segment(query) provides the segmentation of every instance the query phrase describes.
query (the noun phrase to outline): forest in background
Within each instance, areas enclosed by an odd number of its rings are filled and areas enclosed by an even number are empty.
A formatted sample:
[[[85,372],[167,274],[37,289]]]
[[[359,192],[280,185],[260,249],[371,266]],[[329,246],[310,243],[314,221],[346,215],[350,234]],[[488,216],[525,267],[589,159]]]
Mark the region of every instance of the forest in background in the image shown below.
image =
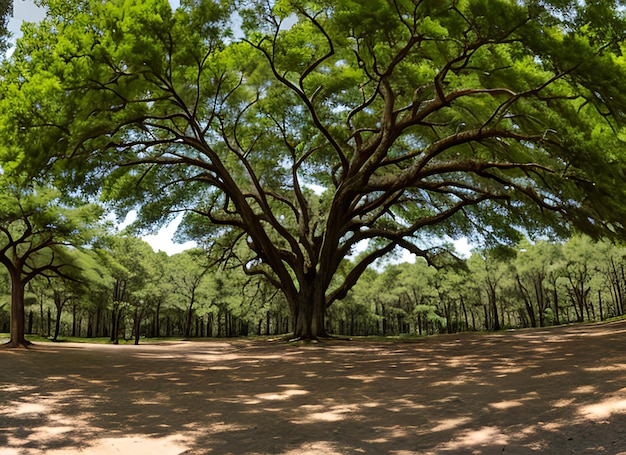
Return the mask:
[[[369,270],[346,297],[327,310],[327,332],[341,336],[412,336],[544,326],[604,320],[621,316],[626,312],[626,249],[603,241],[597,242],[583,236],[577,236],[564,243],[541,241],[534,243],[525,241],[516,246],[474,251],[468,259],[455,260],[440,268],[434,268],[419,258],[414,262],[382,263]],[[27,333],[57,339],[65,337],[108,338],[112,341],[170,337],[184,338],[280,335],[292,332],[289,309],[282,295],[261,279],[250,279],[238,269],[227,270],[209,265],[204,250],[194,248],[172,256],[154,252],[148,244],[135,237],[116,235],[94,250],[98,262],[91,263],[91,272],[82,284],[69,280],[37,278],[28,285],[25,302],[27,311]],[[9,330],[9,294],[0,309],[0,332]],[[4,290],[8,290],[8,278],[3,275]]]

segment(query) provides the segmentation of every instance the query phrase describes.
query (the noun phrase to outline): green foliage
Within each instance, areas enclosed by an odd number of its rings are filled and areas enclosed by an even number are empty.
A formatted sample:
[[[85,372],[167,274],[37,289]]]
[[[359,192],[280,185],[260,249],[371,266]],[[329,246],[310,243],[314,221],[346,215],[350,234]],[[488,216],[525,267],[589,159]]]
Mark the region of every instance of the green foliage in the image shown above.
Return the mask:
[[[43,270],[54,269],[56,273],[71,274],[69,267],[74,261],[74,257],[85,264],[89,257],[75,251],[89,243],[96,232],[96,224],[102,214],[102,209],[94,205],[69,206],[59,191],[46,187],[22,187],[17,183],[11,183],[5,176],[0,183],[0,261],[7,267],[20,267],[26,281],[31,279]],[[62,267],[69,268],[61,272]]]

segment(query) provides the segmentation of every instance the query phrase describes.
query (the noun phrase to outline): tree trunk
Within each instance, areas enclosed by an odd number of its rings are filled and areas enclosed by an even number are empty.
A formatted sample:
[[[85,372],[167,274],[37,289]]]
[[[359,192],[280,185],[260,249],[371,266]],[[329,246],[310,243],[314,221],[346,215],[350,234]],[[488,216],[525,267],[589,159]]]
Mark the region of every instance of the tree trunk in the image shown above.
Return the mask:
[[[193,321],[193,309],[189,307],[187,314],[186,322],[185,325],[184,336],[187,340],[191,338],[192,327]]]
[[[465,327],[465,331],[469,331],[469,322],[467,310],[464,302],[463,295],[460,295],[460,300],[461,306],[464,316]]]
[[[95,326],[94,330],[94,334],[95,338],[100,336],[100,332],[101,318],[102,320],[101,313],[101,308],[99,305],[96,309],[96,313],[94,318]]]
[[[114,306],[112,314],[112,327],[111,340],[115,345],[119,345],[119,334],[120,336],[122,317],[123,309],[119,303]]]
[[[143,311],[140,311],[136,309],[134,316],[134,323],[133,327],[134,337],[134,343],[135,345],[139,345],[140,338],[141,324],[141,320],[143,316]]]
[[[45,325],[44,314],[43,301],[43,297],[39,296],[40,314],[40,329],[39,334],[42,336],[46,335],[45,334]]]
[[[25,318],[24,299],[25,285],[22,281],[19,271],[11,271],[11,298],[10,341],[4,346],[9,347],[18,347],[22,346],[27,347],[33,344],[25,338]]]
[[[60,330],[61,318],[63,305],[56,304],[56,310],[57,308],[55,323],[55,328],[54,332],[53,341],[58,341],[58,338]]]
[[[492,313],[493,323],[492,327],[493,331],[499,331],[501,328],[498,310],[497,303],[497,296],[496,292],[495,285],[490,285],[488,289],[488,298],[491,308]]]
[[[115,335],[113,335],[117,332],[116,321],[116,307],[114,303],[113,309],[111,312],[111,328],[110,341],[113,342],[115,341]]]
[[[319,287],[315,285],[315,281],[308,283],[303,283],[296,302],[291,302],[294,336],[297,339],[310,340],[328,336],[325,330],[325,298],[324,294]]]
[[[602,295],[601,290],[598,290],[598,303],[599,309],[600,321],[603,321],[604,319],[603,308],[602,309],[603,304],[602,299]]]
[[[213,313],[209,313],[207,319],[206,332],[206,336],[209,337],[213,337],[213,322],[214,318]]]
[[[554,324],[556,325],[560,325],[560,318],[559,313],[560,311],[558,297],[558,293],[556,285],[556,280],[554,280],[553,285],[553,296],[554,308],[555,320]]]
[[[77,310],[78,306],[75,302],[72,306],[72,337],[76,337],[77,335]],[[80,334],[80,329],[78,332],[78,337]]]
[[[154,336],[158,338],[161,336],[160,321],[161,303],[160,298],[157,302],[155,313],[154,326]]]
[[[184,337],[187,339],[191,339],[193,321],[194,309],[195,299],[196,298],[192,297],[187,310],[187,316],[184,331]]]

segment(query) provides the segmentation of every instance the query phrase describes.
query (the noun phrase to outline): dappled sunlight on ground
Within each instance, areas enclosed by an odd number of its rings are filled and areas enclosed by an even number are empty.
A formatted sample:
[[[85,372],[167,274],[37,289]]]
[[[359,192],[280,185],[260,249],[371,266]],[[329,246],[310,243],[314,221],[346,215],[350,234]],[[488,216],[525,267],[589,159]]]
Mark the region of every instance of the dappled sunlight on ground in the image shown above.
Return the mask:
[[[214,455],[303,455],[393,454],[402,455],[477,454],[612,454],[626,451],[626,323],[497,333],[450,335],[406,341],[331,341],[308,345],[245,340],[130,346],[57,344],[41,344],[30,350],[0,351],[0,455],[24,455],[85,453],[96,454]]]
[[[465,430],[459,433],[454,440],[447,443],[442,446],[442,450],[447,451],[456,451],[464,449],[488,446],[497,446],[506,447],[508,443],[508,439],[506,435],[502,434],[498,427],[483,427],[476,430]]]

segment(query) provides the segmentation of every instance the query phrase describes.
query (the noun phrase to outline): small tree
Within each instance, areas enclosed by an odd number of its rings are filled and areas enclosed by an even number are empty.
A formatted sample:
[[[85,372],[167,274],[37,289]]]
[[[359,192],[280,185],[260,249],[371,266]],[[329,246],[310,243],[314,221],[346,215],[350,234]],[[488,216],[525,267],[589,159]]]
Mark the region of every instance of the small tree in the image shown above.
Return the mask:
[[[205,251],[198,249],[193,249],[184,251],[170,258],[170,280],[173,294],[178,295],[185,309],[184,336],[188,338],[192,336],[193,318],[196,306],[202,299],[204,287],[208,270],[208,264]]]
[[[119,344],[119,337],[126,314],[126,310],[131,309],[133,313],[133,318],[138,317],[143,313],[145,287],[150,278],[149,270],[152,258],[155,254],[149,244],[141,239],[126,235],[109,235],[101,238],[95,249],[96,253],[106,269],[110,279],[108,285],[110,310],[111,340],[114,344]]]
[[[31,343],[25,339],[24,293],[26,284],[39,275],[68,277],[72,275],[71,269],[77,267],[75,249],[84,246],[89,239],[91,231],[101,214],[101,208],[91,205],[87,205],[74,208],[67,206],[59,191],[44,187],[26,187],[9,184],[5,178],[0,183],[0,262],[7,270],[10,276],[11,288],[11,338],[8,347],[27,346]]]

